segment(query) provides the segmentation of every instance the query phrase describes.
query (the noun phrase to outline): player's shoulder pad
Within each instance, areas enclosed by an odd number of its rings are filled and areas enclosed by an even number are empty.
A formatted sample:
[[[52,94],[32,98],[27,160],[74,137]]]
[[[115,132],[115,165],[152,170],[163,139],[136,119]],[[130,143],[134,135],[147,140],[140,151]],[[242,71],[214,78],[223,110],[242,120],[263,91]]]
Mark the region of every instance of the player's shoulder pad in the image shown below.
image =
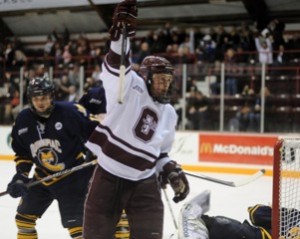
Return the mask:
[[[60,102],[55,102],[56,107],[57,111],[63,111],[64,113],[71,114],[77,114],[78,112],[84,115],[85,116],[89,115],[88,114],[87,110],[81,105],[77,103],[73,102],[62,101]]]
[[[90,97],[88,98],[93,98],[100,99],[104,97],[105,97],[105,92],[104,87],[94,87],[90,89],[87,94]]]

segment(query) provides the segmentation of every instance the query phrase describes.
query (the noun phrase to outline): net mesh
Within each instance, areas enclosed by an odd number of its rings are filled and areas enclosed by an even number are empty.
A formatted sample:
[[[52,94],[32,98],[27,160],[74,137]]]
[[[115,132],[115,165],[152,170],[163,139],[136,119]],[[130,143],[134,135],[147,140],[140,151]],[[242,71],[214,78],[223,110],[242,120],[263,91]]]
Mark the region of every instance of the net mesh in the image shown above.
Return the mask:
[[[279,182],[279,211],[280,222],[279,239],[300,239],[300,212],[299,214],[300,206],[300,139],[296,138],[287,138],[282,140],[282,147],[278,150],[280,150],[280,159]]]

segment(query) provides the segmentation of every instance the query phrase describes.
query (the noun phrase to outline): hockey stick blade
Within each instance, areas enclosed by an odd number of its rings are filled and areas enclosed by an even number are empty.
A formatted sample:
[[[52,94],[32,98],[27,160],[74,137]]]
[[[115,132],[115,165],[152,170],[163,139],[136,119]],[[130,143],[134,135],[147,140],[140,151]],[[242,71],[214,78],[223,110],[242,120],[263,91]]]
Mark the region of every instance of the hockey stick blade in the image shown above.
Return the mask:
[[[82,164],[69,169],[67,169],[63,171],[58,172],[43,178],[37,181],[35,181],[31,182],[26,185],[28,188],[42,183],[43,182],[47,181],[56,177],[57,177],[70,173],[72,173],[79,170],[86,168],[90,166],[95,165],[97,164],[97,160],[94,160],[87,163]],[[0,193],[0,197],[5,195],[9,193],[6,191]]]
[[[258,179],[264,175],[265,173],[265,169],[262,169],[260,170],[246,178],[239,181],[229,181],[216,178],[204,175],[197,174],[189,172],[184,171],[186,175],[200,179],[201,179],[216,183],[232,187],[238,187],[246,185]]]

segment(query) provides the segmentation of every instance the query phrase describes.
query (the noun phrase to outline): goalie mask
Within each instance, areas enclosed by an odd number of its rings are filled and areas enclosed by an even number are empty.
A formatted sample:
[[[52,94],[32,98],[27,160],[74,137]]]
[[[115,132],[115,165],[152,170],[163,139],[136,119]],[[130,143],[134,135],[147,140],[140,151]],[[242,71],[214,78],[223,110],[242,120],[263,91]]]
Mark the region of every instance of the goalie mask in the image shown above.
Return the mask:
[[[163,104],[169,103],[171,99],[173,88],[173,79],[174,69],[170,62],[163,57],[153,56],[148,56],[142,61],[139,72],[140,76],[145,80],[147,87],[149,93],[153,99],[153,100]]]
[[[32,79],[31,79],[27,88],[27,96],[30,107],[31,110],[37,115],[44,118],[48,118],[51,114],[52,111],[54,107],[54,102],[53,104],[55,87],[54,84],[46,77],[37,77]]]

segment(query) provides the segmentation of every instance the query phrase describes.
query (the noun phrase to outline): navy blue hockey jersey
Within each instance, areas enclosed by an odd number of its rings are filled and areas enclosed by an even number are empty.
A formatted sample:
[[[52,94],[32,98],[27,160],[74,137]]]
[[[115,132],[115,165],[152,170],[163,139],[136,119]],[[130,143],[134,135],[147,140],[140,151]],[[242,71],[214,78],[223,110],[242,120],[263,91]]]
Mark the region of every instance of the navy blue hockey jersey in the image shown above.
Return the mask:
[[[79,103],[85,107],[87,109],[93,114],[98,115],[96,114],[101,114],[106,113],[106,102],[105,91],[103,87],[104,86],[97,86],[90,89],[89,89],[87,93],[83,95],[79,101]]]
[[[83,159],[84,143],[97,125],[98,122],[89,117],[89,113],[81,105],[68,102],[55,102],[55,106],[50,117],[46,119],[39,117],[29,109],[25,109],[21,111],[16,120],[12,130],[12,147],[15,153],[15,159],[17,171],[27,174],[35,164],[35,177],[39,179],[46,176],[75,166],[81,164]],[[49,185],[61,178],[56,178],[48,182],[43,183]]]

